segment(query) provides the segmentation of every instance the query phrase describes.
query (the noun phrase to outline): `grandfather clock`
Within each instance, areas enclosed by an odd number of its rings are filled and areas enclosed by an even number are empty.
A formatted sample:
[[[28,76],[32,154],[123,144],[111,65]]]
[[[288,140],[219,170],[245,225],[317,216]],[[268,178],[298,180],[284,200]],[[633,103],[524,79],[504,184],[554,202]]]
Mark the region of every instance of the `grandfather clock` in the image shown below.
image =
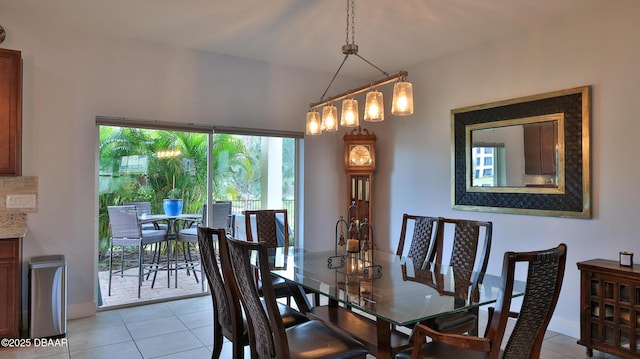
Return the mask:
[[[377,135],[359,127],[344,135],[344,161],[348,182],[348,206],[355,202],[359,214],[357,220],[362,224],[366,218],[370,223],[372,222],[373,184],[373,174],[375,170],[376,163],[375,144]],[[352,218],[346,218],[348,222]]]

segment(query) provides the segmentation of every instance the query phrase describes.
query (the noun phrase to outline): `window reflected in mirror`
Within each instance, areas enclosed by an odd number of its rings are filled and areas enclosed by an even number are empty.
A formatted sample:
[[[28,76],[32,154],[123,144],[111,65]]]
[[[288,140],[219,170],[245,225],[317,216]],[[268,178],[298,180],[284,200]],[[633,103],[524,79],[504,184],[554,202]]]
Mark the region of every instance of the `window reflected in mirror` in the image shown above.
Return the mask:
[[[468,170],[469,175],[467,191],[475,191],[510,192],[521,188],[536,192],[549,193],[558,193],[564,191],[564,115],[560,113],[532,117],[513,119],[470,125],[466,127]]]

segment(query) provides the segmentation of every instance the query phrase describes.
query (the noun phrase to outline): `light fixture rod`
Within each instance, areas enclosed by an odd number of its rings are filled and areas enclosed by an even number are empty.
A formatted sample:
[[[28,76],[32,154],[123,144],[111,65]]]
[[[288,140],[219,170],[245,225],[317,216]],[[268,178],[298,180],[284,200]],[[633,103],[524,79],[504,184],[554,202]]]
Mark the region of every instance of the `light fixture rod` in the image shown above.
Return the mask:
[[[389,74],[375,65],[371,62],[362,56],[356,53],[355,55],[371,66],[380,71],[383,75],[388,76],[389,76]]]
[[[338,68],[330,82],[319,100],[323,101],[325,96],[333,83],[347,59],[349,55],[350,54],[345,54],[345,56],[342,62]]]
[[[350,96],[361,93],[374,87],[385,85],[399,79],[402,79],[408,76],[408,72],[404,71],[401,71],[396,74],[389,76],[379,80],[360,87],[329,98],[315,103],[311,103],[310,106],[311,109],[317,108],[332,102],[341,100]]]

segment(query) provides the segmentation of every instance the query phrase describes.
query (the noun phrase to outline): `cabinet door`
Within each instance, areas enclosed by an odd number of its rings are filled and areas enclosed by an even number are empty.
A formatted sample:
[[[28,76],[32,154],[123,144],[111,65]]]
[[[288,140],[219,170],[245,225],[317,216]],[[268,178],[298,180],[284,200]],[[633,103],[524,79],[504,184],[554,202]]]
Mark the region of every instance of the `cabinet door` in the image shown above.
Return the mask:
[[[19,281],[18,262],[17,260],[19,251],[18,249],[19,243],[17,239],[0,240],[0,337],[19,338]]]
[[[556,155],[557,133],[557,124],[553,121],[524,125],[524,142],[525,164],[525,173],[528,175],[556,175]]]
[[[22,80],[21,59],[20,51],[0,49],[0,176],[21,176],[21,95],[22,91],[21,84]]]

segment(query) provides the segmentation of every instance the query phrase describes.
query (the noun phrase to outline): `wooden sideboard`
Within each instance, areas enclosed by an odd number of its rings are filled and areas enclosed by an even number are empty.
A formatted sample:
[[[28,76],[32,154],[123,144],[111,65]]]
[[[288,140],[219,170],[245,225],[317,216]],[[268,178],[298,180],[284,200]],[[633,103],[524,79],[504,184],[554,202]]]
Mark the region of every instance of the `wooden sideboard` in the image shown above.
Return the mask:
[[[0,49],[0,176],[20,176],[22,171],[21,166],[21,135],[22,119],[21,115],[22,109],[22,65],[21,52],[14,50]]]
[[[21,290],[21,272],[20,268],[21,248],[21,238],[9,238],[7,239],[0,239],[0,338],[20,338],[20,334],[21,302],[20,298]]]
[[[638,358],[640,354],[640,264],[629,267],[620,266],[618,261],[599,259],[594,259],[577,263],[578,268],[581,272],[581,294],[580,317],[581,332],[578,344],[587,347],[587,356],[592,356],[593,349],[625,358]]]

